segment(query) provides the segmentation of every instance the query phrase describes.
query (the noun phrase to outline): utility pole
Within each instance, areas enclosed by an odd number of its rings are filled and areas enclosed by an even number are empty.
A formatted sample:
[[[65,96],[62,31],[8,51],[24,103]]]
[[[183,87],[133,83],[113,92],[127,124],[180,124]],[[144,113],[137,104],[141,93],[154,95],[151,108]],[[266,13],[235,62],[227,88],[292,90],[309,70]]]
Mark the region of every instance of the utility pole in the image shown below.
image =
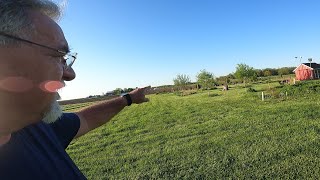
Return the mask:
[[[310,63],[310,68],[313,68],[311,66],[312,58],[308,58],[308,60]]]

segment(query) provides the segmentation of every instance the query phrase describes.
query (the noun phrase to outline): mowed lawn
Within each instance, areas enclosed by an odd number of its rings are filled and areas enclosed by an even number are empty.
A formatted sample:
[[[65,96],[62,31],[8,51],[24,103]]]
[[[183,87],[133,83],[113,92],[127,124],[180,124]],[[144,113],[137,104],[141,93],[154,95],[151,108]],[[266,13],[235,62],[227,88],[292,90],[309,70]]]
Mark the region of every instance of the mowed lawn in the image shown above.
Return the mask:
[[[320,94],[309,94],[299,97],[285,99],[269,99],[263,102],[258,96],[259,92],[249,93],[243,88],[232,88],[227,92],[223,92],[219,89],[210,91],[209,97],[207,91],[183,97],[172,94],[161,94],[148,96],[151,102],[140,105],[134,105],[127,107],[107,124],[72,142],[67,151],[88,179],[258,179],[320,179]]]

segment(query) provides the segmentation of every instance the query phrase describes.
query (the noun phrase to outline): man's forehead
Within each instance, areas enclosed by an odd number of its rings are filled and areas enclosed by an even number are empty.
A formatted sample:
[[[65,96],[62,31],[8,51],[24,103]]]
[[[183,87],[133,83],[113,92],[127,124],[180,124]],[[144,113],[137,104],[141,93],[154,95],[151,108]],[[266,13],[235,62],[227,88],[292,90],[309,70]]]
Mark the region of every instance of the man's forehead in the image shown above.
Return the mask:
[[[62,30],[58,24],[53,20],[49,17],[39,12],[31,11],[29,13],[30,19],[31,19],[34,26],[34,36],[33,38],[36,42],[46,44],[50,46],[55,47],[58,49],[64,50],[65,51],[69,51],[69,47]]]

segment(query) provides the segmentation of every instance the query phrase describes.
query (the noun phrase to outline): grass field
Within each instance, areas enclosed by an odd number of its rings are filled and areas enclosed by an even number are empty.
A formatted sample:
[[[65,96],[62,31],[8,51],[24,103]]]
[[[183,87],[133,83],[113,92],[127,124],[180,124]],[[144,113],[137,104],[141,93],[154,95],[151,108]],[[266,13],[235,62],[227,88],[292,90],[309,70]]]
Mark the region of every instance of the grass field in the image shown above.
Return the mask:
[[[229,91],[223,92],[219,89],[208,91],[200,92],[187,96],[178,96],[174,94],[149,95],[150,102],[140,105],[134,105],[127,107],[107,124],[72,142],[67,151],[72,158],[88,179],[320,179],[320,95],[316,93],[308,94],[297,97],[269,99],[262,101],[259,97],[260,92],[248,93],[245,88],[232,87]],[[261,91],[270,86],[261,84],[251,86],[259,91]],[[78,109],[69,107],[69,112]],[[81,104],[78,108],[85,106]]]

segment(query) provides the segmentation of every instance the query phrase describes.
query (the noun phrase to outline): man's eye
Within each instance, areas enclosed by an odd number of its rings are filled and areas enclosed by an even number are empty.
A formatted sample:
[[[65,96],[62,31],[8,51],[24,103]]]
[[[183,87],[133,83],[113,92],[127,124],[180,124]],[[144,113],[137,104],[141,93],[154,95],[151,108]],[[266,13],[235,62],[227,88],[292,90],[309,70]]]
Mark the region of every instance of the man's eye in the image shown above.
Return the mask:
[[[52,55],[50,56],[60,61],[61,63],[66,64],[66,60],[65,56],[57,55]]]

